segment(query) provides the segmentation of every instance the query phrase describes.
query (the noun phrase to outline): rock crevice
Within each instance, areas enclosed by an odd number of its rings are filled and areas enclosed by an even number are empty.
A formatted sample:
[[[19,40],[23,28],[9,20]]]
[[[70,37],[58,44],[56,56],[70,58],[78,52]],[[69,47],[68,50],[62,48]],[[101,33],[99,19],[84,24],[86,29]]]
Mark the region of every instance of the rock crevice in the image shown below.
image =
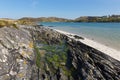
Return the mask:
[[[37,26],[30,26],[20,25],[19,29],[12,28],[6,27],[0,28],[0,80],[51,80],[119,80],[120,78],[120,61],[118,61],[107,55],[95,49],[80,42],[70,38],[65,35],[51,29],[43,27]],[[77,38],[82,38],[77,36]]]

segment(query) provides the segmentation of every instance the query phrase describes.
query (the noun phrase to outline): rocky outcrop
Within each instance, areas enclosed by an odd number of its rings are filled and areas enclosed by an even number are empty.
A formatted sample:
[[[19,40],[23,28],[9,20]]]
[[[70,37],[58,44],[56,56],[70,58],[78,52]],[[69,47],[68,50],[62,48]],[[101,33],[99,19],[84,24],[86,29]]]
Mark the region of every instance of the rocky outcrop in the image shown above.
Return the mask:
[[[31,37],[31,35],[28,31],[20,29],[4,27],[2,28],[0,28],[0,80],[31,80],[29,79],[35,80],[33,79],[37,80],[37,75],[35,61],[35,55],[33,49],[34,49],[33,46],[33,41]]]
[[[107,55],[99,51],[80,42],[70,38],[65,35],[51,29],[46,28],[38,26],[20,26],[18,29],[14,28],[6,27],[0,28],[0,80],[51,80],[119,80],[120,78],[120,61],[118,61]],[[78,39],[84,39],[78,36],[74,36]]]
[[[82,42],[77,42],[73,40],[69,40],[71,41],[68,41],[69,49],[67,65],[69,69],[74,68],[74,72],[73,70],[72,74],[75,80],[82,80],[80,79],[85,80],[119,80],[120,78],[120,62],[103,53],[88,46],[81,43]]]
[[[36,31],[35,31],[37,35],[36,37],[37,41],[44,41],[48,42],[46,43],[50,45],[55,44],[57,44],[63,41],[67,46],[68,48],[68,50],[66,54],[67,54],[67,59],[65,67],[66,67],[68,71],[67,72],[71,74],[69,75],[65,75],[67,76],[66,79],[65,79],[61,79],[64,80],[68,79],[69,80],[96,80],[96,79],[100,80],[98,79],[102,80],[100,79],[107,80],[119,80],[120,78],[120,62],[105,54],[82,43],[78,41],[76,41],[70,38],[63,34],[57,33],[59,32],[54,31],[51,29],[49,29],[41,27],[36,27]],[[62,67],[61,69],[63,70]],[[61,74],[63,74],[62,72]]]

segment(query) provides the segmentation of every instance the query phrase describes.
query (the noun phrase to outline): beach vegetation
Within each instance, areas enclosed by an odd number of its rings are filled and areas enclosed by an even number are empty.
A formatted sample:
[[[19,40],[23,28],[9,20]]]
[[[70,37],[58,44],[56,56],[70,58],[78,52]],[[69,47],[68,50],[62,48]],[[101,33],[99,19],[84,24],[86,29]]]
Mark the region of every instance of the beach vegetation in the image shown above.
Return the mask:
[[[12,20],[0,20],[0,28],[5,27],[12,27],[18,29],[18,27],[16,23],[16,21]]]
[[[17,23],[20,25],[36,25],[35,22],[27,20],[17,20]]]
[[[75,19],[74,22],[120,22],[120,15],[110,15],[108,16],[86,16],[80,17]]]
[[[34,48],[36,55],[36,64],[39,69],[41,65],[40,61],[41,59],[41,53],[40,55],[39,48],[35,45],[34,44]]]
[[[66,58],[68,48],[63,44],[64,45],[47,45],[41,48],[41,49],[46,50],[47,54],[46,55],[46,60],[51,63],[54,62],[54,63],[58,68],[61,64],[62,63],[64,62],[65,63],[67,59],[67,56]]]

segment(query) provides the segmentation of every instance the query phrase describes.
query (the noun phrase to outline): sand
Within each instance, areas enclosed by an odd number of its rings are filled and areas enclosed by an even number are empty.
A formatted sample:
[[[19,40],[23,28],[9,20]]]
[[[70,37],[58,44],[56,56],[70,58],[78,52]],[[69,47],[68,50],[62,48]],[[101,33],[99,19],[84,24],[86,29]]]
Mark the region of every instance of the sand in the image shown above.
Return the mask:
[[[117,50],[109,47],[103,44],[101,44],[92,40],[89,39],[82,36],[84,39],[75,39],[74,37],[72,37],[77,34],[74,34],[63,31],[55,29],[54,30],[56,31],[66,35],[67,36],[76,40],[77,41],[79,41],[85,44],[98,50],[106,54],[119,61],[120,61],[120,51]],[[74,35],[72,36],[70,35]]]

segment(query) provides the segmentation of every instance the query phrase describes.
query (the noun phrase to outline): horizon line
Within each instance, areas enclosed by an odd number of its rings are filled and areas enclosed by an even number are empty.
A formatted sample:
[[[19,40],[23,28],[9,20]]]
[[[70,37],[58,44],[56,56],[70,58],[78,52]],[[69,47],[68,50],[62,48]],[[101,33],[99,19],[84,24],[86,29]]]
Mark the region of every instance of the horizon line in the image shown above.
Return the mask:
[[[90,16],[87,15],[81,16],[74,18],[69,18],[57,16],[37,16],[39,17],[31,16],[24,16],[17,18],[5,17],[0,17],[0,19],[14,19],[17,20],[15,19],[28,18],[53,18],[51,17],[55,18],[59,18],[70,19],[74,19],[82,17],[97,17],[110,16],[114,15],[119,16],[120,16],[120,14],[112,14],[110,15],[88,15]]]

